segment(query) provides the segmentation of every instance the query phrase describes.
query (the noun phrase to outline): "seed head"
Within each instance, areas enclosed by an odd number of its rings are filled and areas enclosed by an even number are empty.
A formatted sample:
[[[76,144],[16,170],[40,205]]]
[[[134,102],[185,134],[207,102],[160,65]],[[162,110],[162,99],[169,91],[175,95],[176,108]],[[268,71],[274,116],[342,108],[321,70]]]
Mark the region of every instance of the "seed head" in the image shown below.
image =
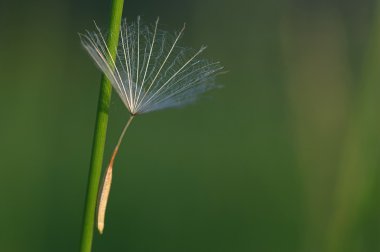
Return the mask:
[[[81,35],[82,44],[109,80],[127,108],[132,115],[140,114],[165,108],[182,106],[196,100],[198,95],[216,86],[214,80],[216,75],[222,68],[219,62],[212,62],[198,57],[207,48],[203,45],[198,51],[180,46],[179,41],[183,34],[185,25],[177,35],[158,29],[158,18],[154,25],[142,24],[139,16],[136,22],[128,25],[125,18],[121,25],[119,43],[115,60],[110,55],[110,51],[100,29],[96,26],[97,32],[87,32]]]

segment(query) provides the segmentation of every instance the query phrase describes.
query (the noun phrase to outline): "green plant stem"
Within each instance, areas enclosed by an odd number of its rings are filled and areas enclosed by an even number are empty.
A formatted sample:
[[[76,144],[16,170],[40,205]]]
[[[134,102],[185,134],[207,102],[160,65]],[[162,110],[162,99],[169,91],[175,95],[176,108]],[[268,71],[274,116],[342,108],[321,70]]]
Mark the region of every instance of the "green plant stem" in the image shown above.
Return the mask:
[[[81,252],[90,252],[92,247],[97,197],[102,168],[104,149],[108,120],[109,109],[112,87],[108,79],[103,74],[101,80],[100,94],[99,95],[96,120],[91,159],[88,181],[82,233],[80,249]],[[122,15],[124,0],[113,0],[110,19],[109,32],[107,43],[112,58],[115,58],[119,37],[119,33]]]

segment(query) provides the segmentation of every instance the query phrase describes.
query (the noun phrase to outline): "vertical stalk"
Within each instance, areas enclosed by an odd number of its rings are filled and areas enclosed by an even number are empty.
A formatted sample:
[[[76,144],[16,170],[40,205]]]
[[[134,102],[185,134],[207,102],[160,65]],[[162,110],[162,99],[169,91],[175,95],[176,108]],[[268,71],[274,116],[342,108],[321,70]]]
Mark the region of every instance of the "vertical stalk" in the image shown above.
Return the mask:
[[[97,196],[102,167],[104,148],[106,137],[110,101],[112,88],[110,83],[103,73],[101,80],[100,94],[99,95],[96,120],[91,159],[88,181],[84,214],[83,226],[81,239],[80,252],[90,252],[92,247],[93,234],[94,228]],[[110,51],[112,58],[115,58],[117,49],[124,0],[112,0],[112,6],[110,18],[109,33],[107,40],[107,45]]]

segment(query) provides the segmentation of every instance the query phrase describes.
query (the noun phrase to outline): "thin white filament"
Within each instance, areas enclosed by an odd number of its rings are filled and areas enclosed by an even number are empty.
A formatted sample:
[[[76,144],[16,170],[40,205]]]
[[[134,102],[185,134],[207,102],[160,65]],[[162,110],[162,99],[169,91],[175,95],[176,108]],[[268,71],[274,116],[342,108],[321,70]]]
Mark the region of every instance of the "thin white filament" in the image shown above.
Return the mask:
[[[151,57],[154,44],[157,31],[158,21],[159,23],[159,18],[157,18],[155,25],[154,33],[152,41],[148,58],[148,61],[146,66],[145,71],[141,85],[136,101],[138,103],[140,95],[144,85],[145,81],[145,79],[147,72],[149,66],[150,60]]]

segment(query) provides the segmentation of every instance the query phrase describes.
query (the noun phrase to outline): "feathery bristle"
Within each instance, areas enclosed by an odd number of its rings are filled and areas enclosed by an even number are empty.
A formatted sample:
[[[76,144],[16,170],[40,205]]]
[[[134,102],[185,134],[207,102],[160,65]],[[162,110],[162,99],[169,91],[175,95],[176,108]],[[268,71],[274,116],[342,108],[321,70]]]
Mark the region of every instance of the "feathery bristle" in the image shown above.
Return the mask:
[[[115,60],[111,58],[103,35],[97,26],[97,32],[89,32],[81,35],[82,44],[100,68],[110,81],[129,111],[134,115],[171,107],[177,107],[195,101],[198,95],[215,87],[214,80],[215,76],[222,68],[219,62],[212,63],[198,56],[207,48],[203,46],[197,51],[179,46],[179,41],[184,31],[185,25],[177,35],[158,29],[158,18],[154,25],[142,24],[139,16],[136,23],[128,24],[124,18],[120,31],[120,41]]]

